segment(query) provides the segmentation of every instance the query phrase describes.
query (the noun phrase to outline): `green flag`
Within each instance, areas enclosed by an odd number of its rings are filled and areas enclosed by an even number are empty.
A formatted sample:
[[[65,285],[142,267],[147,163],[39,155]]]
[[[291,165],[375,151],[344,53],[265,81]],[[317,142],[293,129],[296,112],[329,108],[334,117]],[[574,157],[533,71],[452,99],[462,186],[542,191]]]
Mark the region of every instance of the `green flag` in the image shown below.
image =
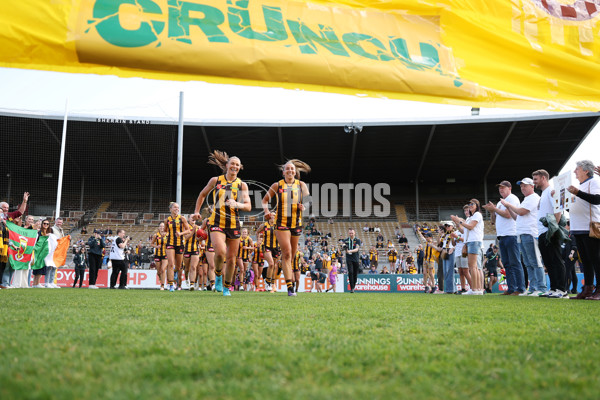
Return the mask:
[[[34,262],[31,267],[33,269],[39,269],[45,266],[44,258],[48,255],[49,251],[48,246],[48,236],[40,236],[34,248]]]
[[[33,249],[36,242],[38,232],[36,230],[23,228],[9,221],[6,222],[9,233],[9,240],[8,257],[12,268],[16,270],[28,269],[32,258]]]

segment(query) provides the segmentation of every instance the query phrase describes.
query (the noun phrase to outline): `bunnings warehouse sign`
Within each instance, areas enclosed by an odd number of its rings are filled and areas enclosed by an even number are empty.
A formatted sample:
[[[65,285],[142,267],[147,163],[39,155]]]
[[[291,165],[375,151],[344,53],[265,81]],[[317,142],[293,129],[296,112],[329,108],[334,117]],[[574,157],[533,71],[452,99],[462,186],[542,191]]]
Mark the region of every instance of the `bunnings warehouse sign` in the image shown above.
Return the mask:
[[[423,274],[363,274],[358,276],[357,282],[355,288],[355,292],[381,292],[385,293],[414,292],[423,292],[425,288],[423,284]],[[492,291],[496,293],[506,290],[506,285],[503,277],[500,277],[501,282],[495,284]],[[344,292],[350,291],[347,275],[344,275]],[[455,273],[455,283],[458,290],[461,289],[459,275]],[[468,285],[465,287],[468,289]]]

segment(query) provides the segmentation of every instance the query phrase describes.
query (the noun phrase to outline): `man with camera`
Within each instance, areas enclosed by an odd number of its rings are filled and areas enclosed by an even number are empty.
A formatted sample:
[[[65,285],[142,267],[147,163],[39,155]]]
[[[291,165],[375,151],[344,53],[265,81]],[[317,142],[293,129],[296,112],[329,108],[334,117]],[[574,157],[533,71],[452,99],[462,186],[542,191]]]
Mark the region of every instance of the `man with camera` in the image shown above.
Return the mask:
[[[357,281],[357,277],[359,270],[360,266],[359,253],[360,247],[363,243],[359,239],[355,237],[355,230],[351,227],[348,232],[349,237],[343,240],[343,248],[346,253],[346,261],[348,273],[348,280],[350,287],[350,292],[354,294],[354,289]]]
[[[120,272],[119,285],[118,289],[128,289],[126,285],[127,283],[127,264],[125,258],[125,250],[131,238],[129,236],[125,236],[125,229],[117,229],[117,237],[113,242],[110,252],[110,258],[112,266],[112,271],[110,279],[110,288],[114,289]]]

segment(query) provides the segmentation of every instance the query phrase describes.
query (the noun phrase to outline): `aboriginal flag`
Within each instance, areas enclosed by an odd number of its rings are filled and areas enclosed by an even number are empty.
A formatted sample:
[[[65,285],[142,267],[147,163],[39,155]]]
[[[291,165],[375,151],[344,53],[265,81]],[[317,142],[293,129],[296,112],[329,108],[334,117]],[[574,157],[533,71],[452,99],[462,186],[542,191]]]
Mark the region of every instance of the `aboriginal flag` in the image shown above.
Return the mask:
[[[28,269],[32,258],[33,249],[36,242],[37,235],[37,231],[33,229],[25,229],[7,220],[7,227],[9,231],[9,237],[8,256],[11,267],[16,270]]]

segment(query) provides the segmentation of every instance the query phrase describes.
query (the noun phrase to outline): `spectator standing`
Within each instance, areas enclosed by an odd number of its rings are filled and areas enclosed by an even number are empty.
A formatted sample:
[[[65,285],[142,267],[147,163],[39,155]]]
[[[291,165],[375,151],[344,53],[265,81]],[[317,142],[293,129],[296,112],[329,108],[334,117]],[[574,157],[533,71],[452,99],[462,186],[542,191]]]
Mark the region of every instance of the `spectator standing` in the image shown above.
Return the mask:
[[[480,209],[480,202],[476,199],[472,199],[468,205],[470,216],[465,220],[454,215],[450,217],[458,225],[458,229],[466,235],[467,257],[468,264],[471,277],[471,288],[463,294],[476,295],[484,295],[483,282],[482,263],[481,259],[482,255],[482,250],[484,226],[483,218]]]
[[[117,237],[113,242],[110,252],[110,259],[112,266],[112,271],[110,279],[110,288],[114,290],[119,277],[119,289],[127,289],[127,266],[125,258],[125,249],[129,242],[130,238],[125,236],[125,229],[117,229]]]
[[[500,200],[495,206],[490,202],[483,207],[491,214],[491,222],[495,225],[499,246],[500,256],[506,272],[506,277],[508,288],[503,294],[508,295],[516,292],[525,293],[525,281],[521,259],[517,234],[516,222],[507,208]],[[504,180],[497,185],[502,200],[518,207],[520,202],[516,195],[512,194],[512,184],[508,181]]]
[[[51,288],[61,288],[54,283],[56,275],[57,267],[54,260],[54,253],[58,244],[58,240],[64,237],[64,232],[62,228],[63,223],[63,219],[61,217],[57,217],[51,229],[50,234],[53,237],[48,240],[49,246],[49,254],[45,257],[46,271],[46,287]]]
[[[537,242],[538,232],[538,209],[540,197],[534,191],[534,181],[530,178],[524,178],[516,183],[521,187],[521,191],[525,197],[518,207],[502,199],[502,203],[516,220],[516,230],[521,242],[520,247],[524,262],[527,269],[529,280],[529,291],[520,293],[520,289],[510,294],[515,295],[528,295],[532,296],[547,295],[547,286],[543,268],[541,262],[541,258]]]
[[[449,221],[444,224],[445,231],[442,237],[442,265],[444,277],[444,292],[448,294],[452,294],[456,292],[455,280],[454,277],[455,253],[456,239],[458,236],[454,231],[454,223]]]
[[[354,289],[356,284],[360,266],[359,253],[362,243],[360,239],[356,238],[354,229],[350,228],[348,231],[348,238],[344,240],[344,249],[346,252],[346,261],[348,273],[348,280],[350,288],[350,293],[354,293]]]
[[[543,224],[540,219],[553,214],[557,222],[561,220],[562,212],[554,213],[553,201],[551,192],[553,191],[549,181],[549,175],[546,170],[540,169],[532,173],[535,187],[542,191],[538,208],[538,218],[537,222],[538,228],[538,245],[542,260],[547,270],[550,281],[550,291],[543,295],[552,298],[567,298],[568,294],[566,286],[566,274],[564,262],[561,256],[560,249],[558,245],[551,243],[547,237],[548,227]]]
[[[29,194],[30,193],[26,192],[23,195],[23,200],[17,211],[9,212],[9,204],[6,202],[0,202],[0,226],[2,233],[0,240],[4,240],[4,250],[0,262],[0,278],[2,282],[0,284],[0,289],[10,288],[10,280],[14,271],[10,265],[7,255],[5,254],[8,244],[8,232],[5,221],[13,221],[22,215],[26,211]]]
[[[424,255],[425,255],[422,244],[419,244],[416,251],[417,267],[417,273],[422,275],[423,271]]]
[[[575,237],[579,254],[582,262],[584,278],[584,285],[581,292],[571,299],[583,299],[600,300],[600,239],[590,236],[590,222],[600,222],[600,179],[593,176],[593,172],[599,173],[600,169],[589,160],[577,161],[574,173],[579,183],[579,189],[572,186],[568,187],[569,192],[577,196],[576,201],[571,204],[570,213],[571,231]],[[594,277],[596,281],[596,286],[594,291]]]
[[[102,252],[105,247],[105,243],[101,236],[100,230],[94,230],[93,236],[89,238],[87,243],[89,247],[88,256],[89,263],[88,288],[91,289],[98,289],[96,284],[98,273],[102,266]]]
[[[86,261],[85,256],[82,252],[80,247],[77,247],[74,255],[73,259],[75,266],[75,276],[74,281],[72,286],[74,289],[79,280],[79,288],[81,288],[87,265]]]

